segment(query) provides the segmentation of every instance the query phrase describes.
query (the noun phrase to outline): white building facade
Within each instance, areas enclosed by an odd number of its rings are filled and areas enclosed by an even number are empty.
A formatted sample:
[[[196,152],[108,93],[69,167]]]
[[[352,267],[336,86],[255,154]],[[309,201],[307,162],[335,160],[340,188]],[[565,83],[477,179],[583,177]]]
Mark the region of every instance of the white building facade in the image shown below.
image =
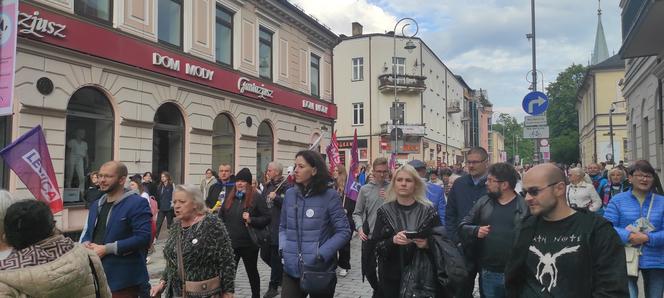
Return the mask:
[[[463,157],[464,135],[464,127],[461,121],[464,102],[463,86],[453,73],[420,38],[410,39],[417,46],[411,51],[404,49],[409,39],[397,35],[396,46],[396,57],[394,57],[394,39],[391,33],[385,34],[361,34],[361,25],[354,23],[354,36],[342,38],[341,42],[334,49],[334,92],[339,113],[335,127],[339,140],[351,141],[356,128],[359,142],[360,161],[367,163],[378,157],[389,157],[395,147],[395,138],[398,142],[398,159],[402,162],[414,159],[424,160],[431,168],[443,162],[449,163]],[[391,109],[395,103],[395,81],[392,74],[394,63],[396,67],[396,96],[398,100],[397,115],[399,132],[394,135],[394,127],[391,116]],[[350,148],[351,142],[340,142],[341,154],[350,160],[345,149]]]

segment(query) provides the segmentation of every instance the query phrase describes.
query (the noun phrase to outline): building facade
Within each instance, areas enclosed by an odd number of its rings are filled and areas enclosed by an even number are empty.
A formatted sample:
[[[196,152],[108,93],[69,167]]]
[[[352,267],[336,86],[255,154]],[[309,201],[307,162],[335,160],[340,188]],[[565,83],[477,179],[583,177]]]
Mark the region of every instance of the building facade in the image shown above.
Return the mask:
[[[647,159],[656,169],[663,183],[664,177],[662,170],[664,166],[664,97],[663,93],[664,67],[664,40],[658,30],[664,27],[664,20],[661,13],[664,9],[664,1],[628,0],[623,0],[619,3],[622,10],[622,28],[623,44],[620,51],[621,58],[625,60],[625,76],[622,86],[622,92],[627,104],[628,154],[631,160]]]
[[[504,136],[500,132],[491,130],[489,134],[489,137],[487,150],[489,154],[489,162],[491,163],[506,162],[507,156],[505,150],[505,143]]]
[[[576,107],[578,112],[579,124],[579,140],[581,159],[581,163],[585,165],[595,162],[611,162],[611,155],[616,163],[620,161],[629,162],[630,158],[625,154],[627,141],[627,132],[625,106],[621,90],[620,83],[624,76],[624,63],[617,54],[610,58],[588,68],[582,84],[577,93]],[[610,137],[613,132],[613,138]]]
[[[360,24],[354,23],[353,36],[342,37],[341,41],[334,49],[334,92],[339,112],[335,127],[339,140],[344,141],[352,140],[353,134],[357,129],[360,161],[366,163],[379,156],[388,157],[398,147],[398,158],[401,163],[413,159],[421,159],[433,167],[442,162],[450,163],[459,160],[463,160],[464,130],[461,119],[464,100],[464,87],[451,71],[426,44],[418,38],[409,39],[400,36],[396,36],[396,58],[394,54],[395,40],[393,34],[363,34]],[[349,153],[342,149],[349,146],[341,145],[341,154],[346,160]],[[410,51],[403,48],[410,42],[415,44],[415,48]],[[398,122],[398,130],[393,124],[393,117]],[[392,75],[395,68],[396,78]],[[395,101],[395,89],[398,102]]]
[[[232,165],[235,171],[246,166],[261,179],[269,161],[276,160],[289,165],[297,151],[307,148],[322,135],[321,147],[328,144],[336,113],[332,92],[332,49],[339,39],[336,35],[287,1],[215,0],[80,1],[68,0],[21,1],[15,83],[14,116],[2,118],[6,144],[37,124],[43,126],[59,185],[65,199],[65,211],[58,214],[58,225],[64,231],[80,230],[87,213],[80,191],[89,186],[86,175],[108,160],[117,160],[126,164],[131,174],[152,171],[157,176],[164,171],[170,172],[174,183],[198,184],[207,168],[216,169],[220,163]],[[14,174],[4,171],[4,187],[21,197],[31,197],[30,193]]]

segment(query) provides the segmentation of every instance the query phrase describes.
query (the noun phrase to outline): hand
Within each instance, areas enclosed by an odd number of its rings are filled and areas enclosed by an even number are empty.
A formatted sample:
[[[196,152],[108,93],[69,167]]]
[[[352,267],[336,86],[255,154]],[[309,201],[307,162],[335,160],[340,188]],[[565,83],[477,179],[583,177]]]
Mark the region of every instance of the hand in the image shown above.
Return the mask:
[[[385,197],[385,192],[384,188],[381,188],[380,191],[379,196],[380,194],[380,197],[384,199]]]
[[[270,192],[267,197],[269,200],[270,201],[274,200],[275,199],[277,195],[276,192]]]
[[[368,236],[364,233],[362,228],[359,228],[358,230],[358,234],[359,238],[363,241],[367,241],[368,240]]]
[[[163,281],[162,281],[156,285],[152,286],[150,292],[150,297],[160,297],[162,292],[163,292],[165,286],[165,282]]]
[[[251,221],[250,214],[247,212],[243,212],[242,215],[243,220],[247,223],[250,223]]]
[[[102,258],[106,255],[106,251],[105,246],[96,244],[94,243],[89,243],[85,245],[85,247],[92,250],[97,254],[100,259]]]
[[[480,226],[478,232],[477,237],[481,239],[486,237],[490,231],[490,225],[486,225],[488,226]]]
[[[412,241],[415,243],[418,248],[423,249],[427,249],[429,248],[428,244],[428,240],[426,239],[413,239]]]
[[[411,243],[412,241],[407,238],[405,234],[405,231],[400,231],[402,232],[398,232],[392,239],[394,244],[401,245],[407,245]]]
[[[648,241],[649,241],[649,236],[648,238],[647,234],[639,232],[631,232],[628,239],[631,244],[636,245],[640,245]]]

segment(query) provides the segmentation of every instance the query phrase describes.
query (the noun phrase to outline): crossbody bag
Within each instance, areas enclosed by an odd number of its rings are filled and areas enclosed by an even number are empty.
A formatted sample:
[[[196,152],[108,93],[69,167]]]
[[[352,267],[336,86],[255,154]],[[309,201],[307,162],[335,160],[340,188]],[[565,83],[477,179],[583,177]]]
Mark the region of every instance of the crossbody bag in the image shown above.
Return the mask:
[[[217,276],[203,281],[188,281],[187,282],[184,267],[182,248],[182,229],[177,233],[176,250],[179,276],[182,282],[182,297],[186,298],[190,295],[198,297],[203,296],[217,298],[221,297],[221,294],[219,290],[221,287],[221,276]]]
[[[321,294],[328,293],[331,288],[336,284],[336,272],[332,271],[328,271],[315,266],[311,266],[304,264],[304,261],[302,253],[302,248],[298,216],[298,207],[296,201],[295,206],[295,223],[298,252],[298,260],[300,271],[300,288],[305,292],[311,294]]]
[[[633,277],[638,277],[639,269],[639,260],[641,253],[642,245],[637,248],[627,245],[629,246],[625,246],[625,251],[627,272],[628,276]],[[655,197],[653,193],[651,196],[651,200],[646,218],[649,222],[649,219]]]

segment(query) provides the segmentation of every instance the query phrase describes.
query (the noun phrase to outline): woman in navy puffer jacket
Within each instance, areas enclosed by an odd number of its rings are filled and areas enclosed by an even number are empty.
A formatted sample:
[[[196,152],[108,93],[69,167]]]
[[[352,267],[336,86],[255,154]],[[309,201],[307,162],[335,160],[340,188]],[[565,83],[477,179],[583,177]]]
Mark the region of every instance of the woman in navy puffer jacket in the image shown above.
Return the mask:
[[[661,188],[654,168],[645,160],[636,161],[629,169],[628,176],[633,186],[632,190],[615,195],[607,206],[604,217],[611,221],[617,233],[625,244],[641,248],[642,255],[639,260],[639,268],[644,280],[645,297],[650,298],[654,297],[661,298],[664,292],[664,198],[661,194]],[[629,277],[629,283],[630,297],[634,298],[638,297],[637,277]]]
[[[294,174],[296,186],[289,189],[286,193],[282,208],[279,233],[279,248],[283,258],[284,270],[281,297],[305,297],[310,294],[314,297],[333,297],[336,284],[336,277],[335,272],[337,265],[336,255],[338,250],[342,248],[351,238],[351,232],[349,224],[337,192],[328,186],[331,179],[328,169],[320,154],[313,151],[301,151],[296,154]],[[314,268],[320,272],[328,272],[334,275],[334,281],[328,289],[321,294],[306,293],[300,287],[301,273],[298,254],[298,237],[300,238],[302,259],[306,266]]]

